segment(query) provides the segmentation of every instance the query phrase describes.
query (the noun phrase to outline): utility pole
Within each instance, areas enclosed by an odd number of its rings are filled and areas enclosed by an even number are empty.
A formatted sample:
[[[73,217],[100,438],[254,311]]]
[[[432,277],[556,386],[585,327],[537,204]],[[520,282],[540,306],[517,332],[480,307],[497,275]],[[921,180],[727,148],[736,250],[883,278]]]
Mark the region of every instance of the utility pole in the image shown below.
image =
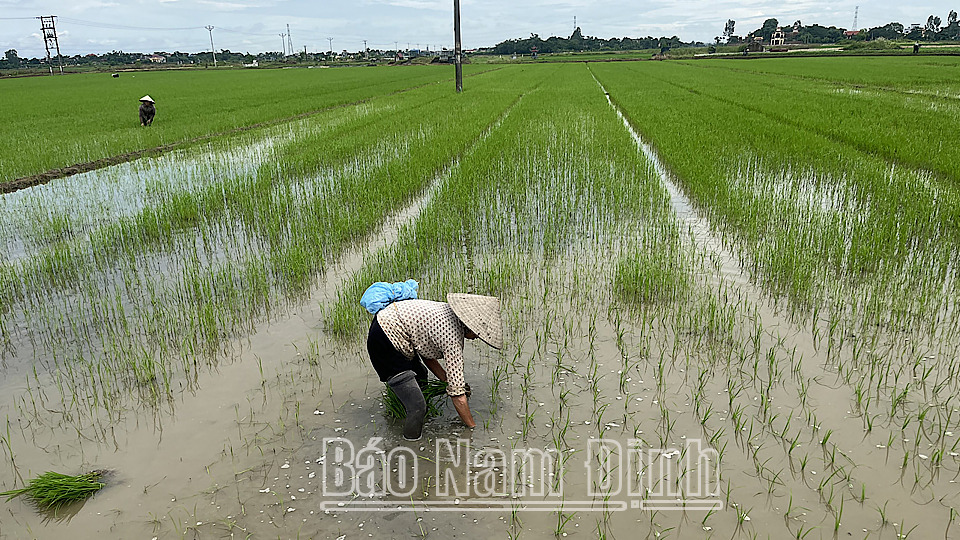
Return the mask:
[[[56,16],[42,16],[38,17],[41,21],[41,27],[45,45],[47,61],[51,76],[53,73],[53,68],[51,54],[51,47],[55,50],[58,58],[60,75],[63,75],[63,67],[62,58],[59,47],[57,34],[55,27],[55,20]]]
[[[859,8],[858,4],[855,8],[855,12],[854,16],[853,27],[851,30],[856,31],[858,30],[857,26],[858,22],[858,12]]]
[[[286,34],[287,38],[287,42],[289,54],[292,55],[294,50],[293,48],[292,41],[289,24],[286,25],[287,30]]]
[[[365,39],[363,40],[364,44],[364,57],[367,58],[368,58],[367,40]]]
[[[574,15],[573,20],[574,31],[576,30],[577,26],[576,15],[575,17]]]
[[[332,55],[332,43],[333,39],[332,37],[328,37],[329,47],[329,51]]]
[[[281,34],[277,34],[281,37],[281,42],[283,50],[283,58],[285,58],[287,52],[286,47],[286,43],[285,39],[286,35],[285,33],[279,33]]]
[[[211,50],[212,52],[215,69],[217,66],[217,61],[215,52],[214,43],[212,36],[212,31],[215,27],[211,25],[204,26],[208,31],[210,35]]]
[[[455,44],[455,55],[454,59],[455,65],[455,70],[456,92],[462,92],[462,80],[461,35],[460,12],[460,4],[459,0],[454,0],[454,22]]]

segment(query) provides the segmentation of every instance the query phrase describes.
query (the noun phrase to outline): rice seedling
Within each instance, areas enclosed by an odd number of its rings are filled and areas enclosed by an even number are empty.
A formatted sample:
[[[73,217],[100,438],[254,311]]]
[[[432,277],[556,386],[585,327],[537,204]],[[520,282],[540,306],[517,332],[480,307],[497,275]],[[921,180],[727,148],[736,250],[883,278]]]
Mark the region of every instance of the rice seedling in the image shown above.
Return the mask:
[[[443,413],[442,408],[446,395],[447,383],[436,379],[430,379],[425,383],[420,385],[427,405],[427,418],[437,417]],[[388,417],[399,420],[406,418],[406,411],[401,401],[389,386],[386,386],[382,398],[386,413]]]
[[[24,496],[40,509],[45,510],[56,511],[66,505],[85,500],[90,497],[106,485],[100,481],[107,471],[100,470],[74,476],[49,471],[29,480],[26,486],[16,489],[0,492],[0,496],[6,496],[8,501],[19,496]]]

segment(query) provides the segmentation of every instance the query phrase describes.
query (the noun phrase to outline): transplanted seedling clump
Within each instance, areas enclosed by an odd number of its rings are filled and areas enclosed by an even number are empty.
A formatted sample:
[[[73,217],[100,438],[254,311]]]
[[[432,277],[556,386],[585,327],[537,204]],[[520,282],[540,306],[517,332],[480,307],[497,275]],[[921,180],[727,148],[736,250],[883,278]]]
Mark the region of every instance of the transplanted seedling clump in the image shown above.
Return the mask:
[[[23,495],[27,497],[41,510],[55,510],[65,505],[87,499],[106,485],[99,481],[107,471],[99,470],[76,476],[72,476],[49,471],[33,479],[24,488],[0,492],[0,496],[6,496],[8,501],[18,496]]]
[[[442,413],[441,408],[442,399],[446,392],[447,384],[448,383],[433,379],[420,386],[427,404],[427,418],[438,416]],[[406,412],[400,400],[395,393],[390,387],[386,387],[383,399],[386,410],[388,416],[399,420],[406,418]]]

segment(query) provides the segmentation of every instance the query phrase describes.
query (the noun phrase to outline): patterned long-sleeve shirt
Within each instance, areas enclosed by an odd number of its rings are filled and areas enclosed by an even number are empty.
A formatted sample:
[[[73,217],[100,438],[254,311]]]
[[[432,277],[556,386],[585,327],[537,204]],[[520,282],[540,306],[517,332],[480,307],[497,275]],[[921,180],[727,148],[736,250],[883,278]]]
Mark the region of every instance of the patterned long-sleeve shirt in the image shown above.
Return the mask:
[[[447,395],[458,396],[465,393],[463,349],[464,339],[464,326],[447,303],[424,300],[406,300],[393,303],[377,313],[376,318],[387,337],[397,350],[409,358],[413,358],[416,353],[427,359],[443,359],[448,379]]]

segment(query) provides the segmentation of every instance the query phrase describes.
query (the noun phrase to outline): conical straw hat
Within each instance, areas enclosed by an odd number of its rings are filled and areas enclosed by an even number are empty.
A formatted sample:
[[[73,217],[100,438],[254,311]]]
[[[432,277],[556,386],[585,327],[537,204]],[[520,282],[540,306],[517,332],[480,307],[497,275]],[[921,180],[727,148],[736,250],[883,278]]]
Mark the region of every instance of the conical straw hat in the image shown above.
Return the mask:
[[[143,96],[145,97],[140,98],[139,102],[140,101],[147,101],[153,103],[154,103],[154,100],[148,95]]]
[[[503,336],[500,313],[500,301],[497,297],[458,293],[449,293],[447,297],[447,301],[456,315],[466,327],[491,346],[498,349],[503,347]]]

